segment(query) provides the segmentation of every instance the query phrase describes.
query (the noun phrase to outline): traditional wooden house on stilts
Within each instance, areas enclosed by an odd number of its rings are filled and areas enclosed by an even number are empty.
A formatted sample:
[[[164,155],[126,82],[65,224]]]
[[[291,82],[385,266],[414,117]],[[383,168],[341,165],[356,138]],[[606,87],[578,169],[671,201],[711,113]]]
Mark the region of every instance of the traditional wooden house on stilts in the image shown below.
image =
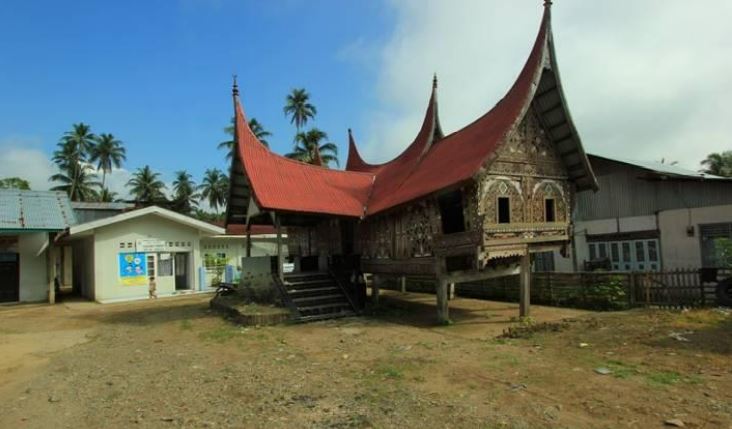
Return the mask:
[[[349,130],[349,151],[346,172],[294,161],[270,152],[248,128],[238,97],[238,88],[234,87],[237,150],[232,165],[230,202],[227,212],[227,224],[273,223],[278,229],[287,226],[290,254],[294,257],[298,271],[359,270],[374,274],[373,296],[378,297],[379,282],[388,277],[427,276],[435,279],[438,320],[448,321],[448,290],[452,283],[481,279],[521,271],[520,316],[528,316],[531,253],[558,250],[568,252],[573,201],[576,191],[597,189],[596,181],[567,107],[558,72],[551,29],[551,1],[546,1],[540,29],[526,64],[505,97],[479,119],[448,136],[442,132],[438,114],[436,77],[422,126],[413,142],[398,156],[385,164],[368,164],[361,159]],[[277,278],[283,279],[281,259]]]

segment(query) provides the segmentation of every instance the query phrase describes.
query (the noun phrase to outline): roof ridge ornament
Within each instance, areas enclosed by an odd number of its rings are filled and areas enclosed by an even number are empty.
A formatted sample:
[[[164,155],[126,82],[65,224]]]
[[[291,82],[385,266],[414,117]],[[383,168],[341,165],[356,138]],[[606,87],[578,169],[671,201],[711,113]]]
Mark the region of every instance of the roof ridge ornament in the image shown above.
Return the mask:
[[[437,76],[436,72],[434,73],[433,74],[433,83],[432,87],[434,91],[437,87]]]
[[[551,7],[552,3],[553,4],[552,0],[544,0],[544,2],[543,6],[546,7]]]
[[[233,81],[232,90],[232,94],[234,97],[238,97],[239,95],[239,91],[237,81],[237,75],[235,74],[232,75]]]

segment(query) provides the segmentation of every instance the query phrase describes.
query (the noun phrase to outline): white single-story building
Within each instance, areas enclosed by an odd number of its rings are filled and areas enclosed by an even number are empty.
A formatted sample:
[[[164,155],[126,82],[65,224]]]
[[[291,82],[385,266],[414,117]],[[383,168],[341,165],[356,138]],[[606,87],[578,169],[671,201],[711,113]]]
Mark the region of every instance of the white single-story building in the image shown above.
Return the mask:
[[[200,244],[202,237],[214,236],[224,234],[223,228],[156,206],[151,206],[90,222],[71,226],[62,241],[72,246],[74,258],[73,282],[76,290],[84,297],[100,302],[109,302],[148,298],[151,280],[155,282],[156,293],[159,297],[206,289],[202,285],[198,268],[203,265]]]
[[[276,236],[268,231],[251,230],[248,238],[243,232],[227,231],[223,228],[158,206],[150,206],[71,226],[58,241],[73,250],[73,291],[78,295],[101,303],[150,298],[151,281],[158,297],[210,291],[217,280],[225,280],[225,271],[229,272],[232,281],[244,276],[256,266],[258,276],[266,277],[262,267],[269,268],[271,256],[277,253]]]

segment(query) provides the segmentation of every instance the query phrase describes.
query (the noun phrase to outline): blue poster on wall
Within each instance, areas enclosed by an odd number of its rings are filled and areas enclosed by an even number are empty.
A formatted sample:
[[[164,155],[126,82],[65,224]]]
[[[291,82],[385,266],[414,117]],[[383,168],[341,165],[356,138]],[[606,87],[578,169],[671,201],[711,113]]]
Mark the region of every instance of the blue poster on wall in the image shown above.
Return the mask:
[[[145,253],[134,253],[119,253],[119,276],[122,284],[131,286],[142,285],[146,285],[148,281],[147,274]]]

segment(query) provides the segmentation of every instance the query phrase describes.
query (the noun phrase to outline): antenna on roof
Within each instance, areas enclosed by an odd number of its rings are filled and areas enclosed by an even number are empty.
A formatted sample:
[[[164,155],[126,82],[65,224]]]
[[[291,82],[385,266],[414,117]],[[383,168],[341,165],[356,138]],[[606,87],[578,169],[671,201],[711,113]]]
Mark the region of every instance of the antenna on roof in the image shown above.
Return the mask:
[[[239,91],[237,83],[237,75],[235,74],[232,75],[233,81],[232,92],[233,96],[237,96],[239,95]]]

